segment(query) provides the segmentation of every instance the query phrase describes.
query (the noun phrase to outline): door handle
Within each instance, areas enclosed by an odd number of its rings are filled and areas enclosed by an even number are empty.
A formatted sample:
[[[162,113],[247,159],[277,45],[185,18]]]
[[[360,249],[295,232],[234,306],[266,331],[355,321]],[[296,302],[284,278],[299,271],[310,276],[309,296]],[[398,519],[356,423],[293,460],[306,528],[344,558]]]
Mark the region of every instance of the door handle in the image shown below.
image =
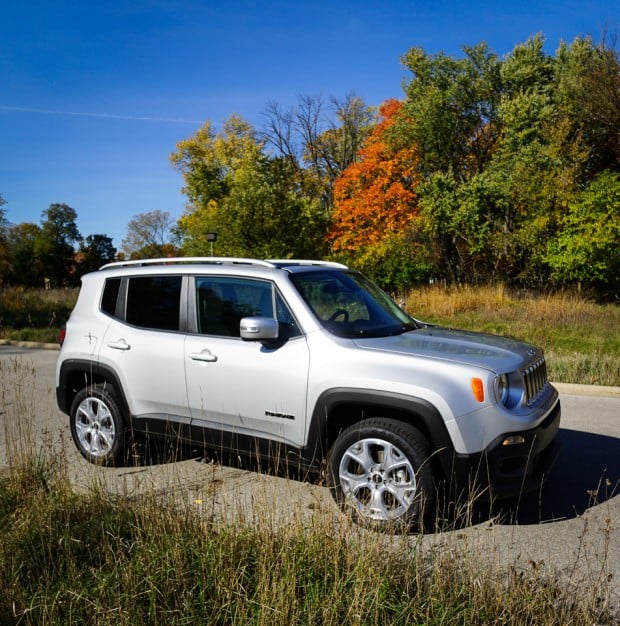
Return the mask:
[[[130,345],[123,339],[119,339],[121,340],[107,343],[108,347],[113,349],[120,350],[130,350]]]
[[[204,362],[216,362],[218,358],[217,356],[213,354],[210,350],[205,349],[200,352],[194,352],[189,355],[192,360]]]

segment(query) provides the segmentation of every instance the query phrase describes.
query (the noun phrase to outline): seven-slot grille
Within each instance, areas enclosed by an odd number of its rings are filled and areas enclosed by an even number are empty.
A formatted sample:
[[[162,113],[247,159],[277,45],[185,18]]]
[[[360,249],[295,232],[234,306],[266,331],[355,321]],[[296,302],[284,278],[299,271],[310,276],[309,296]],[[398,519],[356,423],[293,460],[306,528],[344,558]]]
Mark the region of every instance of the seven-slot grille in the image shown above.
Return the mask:
[[[528,405],[532,404],[538,397],[541,393],[548,381],[545,359],[543,357],[530,365],[526,369],[522,370],[522,374],[524,382],[526,396],[525,400]]]

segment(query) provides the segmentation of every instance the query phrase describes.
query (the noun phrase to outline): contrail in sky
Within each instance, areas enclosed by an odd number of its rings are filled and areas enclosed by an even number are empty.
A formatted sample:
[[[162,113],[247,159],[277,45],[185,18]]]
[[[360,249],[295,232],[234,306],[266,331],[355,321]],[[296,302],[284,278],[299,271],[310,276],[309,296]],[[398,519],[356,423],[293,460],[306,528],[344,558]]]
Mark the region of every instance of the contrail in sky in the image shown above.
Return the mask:
[[[94,113],[43,109],[0,105],[0,110],[56,115],[89,117],[122,120],[126,120],[169,123],[194,124],[201,124],[205,121],[192,120],[180,118],[159,117],[145,116],[138,116],[104,113]]]

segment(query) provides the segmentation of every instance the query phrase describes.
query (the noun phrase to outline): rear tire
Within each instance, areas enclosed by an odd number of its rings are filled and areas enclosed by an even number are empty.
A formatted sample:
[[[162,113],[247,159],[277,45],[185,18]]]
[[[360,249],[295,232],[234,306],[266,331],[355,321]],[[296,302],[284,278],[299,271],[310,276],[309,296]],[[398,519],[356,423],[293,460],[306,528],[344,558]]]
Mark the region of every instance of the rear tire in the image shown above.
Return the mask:
[[[98,384],[83,389],[74,397],[70,412],[70,423],[72,437],[80,453],[90,462],[99,465],[120,465],[124,462],[126,433],[126,427],[119,406],[114,388],[108,384]]]
[[[434,495],[432,469],[430,460],[431,448],[427,439],[418,429],[408,423],[386,418],[371,418],[351,426],[341,433],[332,446],[328,458],[328,470],[332,494],[343,510],[352,514],[355,521],[374,528],[402,532],[417,528],[423,529],[430,520],[434,512]]]

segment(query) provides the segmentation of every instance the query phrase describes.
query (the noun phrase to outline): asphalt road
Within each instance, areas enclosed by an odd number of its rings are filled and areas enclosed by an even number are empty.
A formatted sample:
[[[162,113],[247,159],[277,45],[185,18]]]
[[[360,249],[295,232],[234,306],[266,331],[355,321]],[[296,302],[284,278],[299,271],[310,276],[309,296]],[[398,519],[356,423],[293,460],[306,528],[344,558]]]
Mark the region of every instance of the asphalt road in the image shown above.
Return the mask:
[[[562,404],[562,422],[559,435],[563,448],[557,463],[541,491],[497,506],[490,513],[487,507],[474,510],[474,523],[457,529],[425,536],[422,540],[434,549],[447,545],[459,547],[466,553],[476,549],[495,566],[503,568],[543,571],[563,576],[579,590],[589,588],[605,577],[609,582],[608,591],[616,608],[620,608],[620,390],[587,388],[559,385]],[[311,523],[316,515],[331,515],[336,521],[341,518],[326,489],[318,485],[218,465],[191,458],[171,463],[142,463],[134,467],[113,469],[93,467],[80,457],[71,440],[67,417],[56,408],[54,373],[57,351],[0,344],[0,468],[9,464],[8,456],[24,448],[47,449],[65,460],[70,479],[77,489],[89,490],[95,486],[132,496],[149,492],[181,501],[224,519],[249,521],[267,518],[275,523]],[[393,538],[394,542],[421,540],[416,538]]]

